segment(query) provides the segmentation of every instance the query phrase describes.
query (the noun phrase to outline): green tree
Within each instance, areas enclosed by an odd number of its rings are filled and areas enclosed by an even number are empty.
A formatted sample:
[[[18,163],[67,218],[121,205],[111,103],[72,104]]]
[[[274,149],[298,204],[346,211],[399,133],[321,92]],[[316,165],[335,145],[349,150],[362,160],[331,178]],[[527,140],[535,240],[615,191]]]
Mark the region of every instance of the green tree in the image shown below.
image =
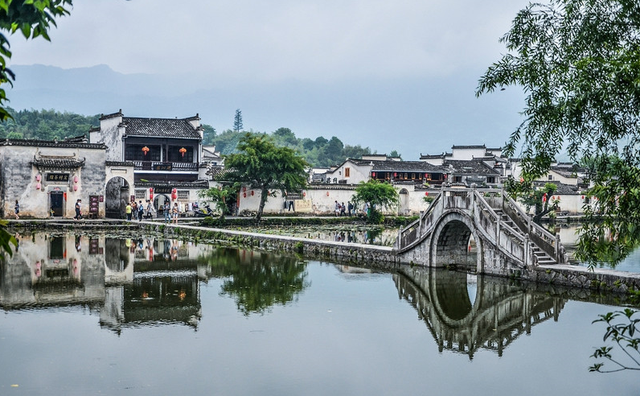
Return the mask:
[[[273,136],[278,144],[294,147],[298,145],[298,140],[293,132],[288,128],[282,127],[273,132]]]
[[[530,182],[526,182],[523,178],[519,183],[512,178],[509,178],[505,184],[505,188],[512,198],[517,199],[529,210],[530,208],[534,209],[533,221],[540,224],[543,217],[555,210],[560,206],[558,200],[551,199],[557,189],[557,185],[552,183],[547,183],[543,186],[537,186]]]
[[[479,81],[477,95],[514,85],[521,86],[527,94],[523,111],[524,121],[511,136],[506,146],[506,155],[513,155],[518,145],[522,145],[522,162],[524,179],[528,182],[546,171],[558,153],[566,147],[569,155],[577,162],[586,156],[598,166],[590,178],[595,187],[586,195],[597,199],[584,208],[588,216],[596,215],[606,221],[586,225],[580,232],[579,247],[586,248],[596,247],[585,238],[599,240],[608,235],[615,235],[620,243],[635,244],[640,233],[629,229],[628,225],[640,223],[640,194],[636,194],[637,175],[640,164],[640,152],[637,148],[640,138],[640,44],[640,4],[632,0],[551,0],[549,4],[531,4],[518,13],[509,32],[501,38],[510,52],[489,68]],[[588,252],[580,252],[591,258],[595,258]]]
[[[640,371],[640,339],[635,336],[640,330],[640,318],[635,315],[639,312],[629,308],[600,315],[593,323],[605,323],[607,327],[604,338],[604,340],[613,342],[614,346],[604,346],[596,349],[591,358],[600,359],[614,364],[614,369],[604,369],[605,362],[601,361],[590,367],[589,370],[605,373],[615,372],[625,370],[633,370]],[[618,352],[617,357],[612,354]]]
[[[382,216],[380,212],[382,208],[398,205],[399,201],[398,193],[392,185],[386,182],[382,182],[372,179],[366,182],[363,181],[356,187],[353,201],[360,206],[364,205],[365,202],[370,207],[367,214],[369,222],[378,223],[382,221]]]
[[[305,160],[289,147],[277,147],[267,136],[259,135],[245,134],[238,143],[238,153],[225,156],[225,167],[229,170],[224,174],[225,181],[238,182],[259,189],[261,193],[259,208],[255,219],[259,222],[269,195],[275,194],[275,190],[279,190],[283,193],[288,192],[300,192],[306,185],[308,175],[306,169],[308,165]]]
[[[236,132],[239,132],[243,130],[243,128],[242,113],[240,109],[236,109],[234,119],[234,126],[233,130]]]
[[[0,0],[0,30],[13,34],[18,31],[27,39],[33,39],[41,37],[50,42],[49,30],[52,26],[56,26],[55,18],[69,14],[68,6],[72,6],[72,0]],[[7,62],[12,56],[9,41],[5,34],[0,34],[0,83],[0,121],[11,117],[5,106],[7,100],[6,91],[1,86],[7,83],[11,84],[15,76],[13,72],[6,67]]]
[[[399,154],[396,150],[392,150],[389,155],[389,157],[396,158],[401,158],[401,154]]]
[[[546,171],[564,147],[575,162],[587,157],[595,166],[590,178],[594,186],[589,192],[590,203],[585,208],[588,219],[597,216],[604,221],[586,224],[581,228],[577,254],[592,267],[603,259],[618,258],[640,242],[640,190],[637,186],[640,174],[640,87],[640,5],[637,0],[550,0],[549,4],[530,4],[518,13],[510,30],[501,39],[509,52],[490,67],[480,79],[476,95],[515,85],[523,88],[525,93],[524,122],[511,134],[504,153],[510,157],[521,144],[524,177],[527,182]],[[637,352],[640,341],[629,328],[630,339],[620,346],[632,348],[626,354]],[[609,358],[606,348],[599,357]],[[614,333],[609,326],[605,339]],[[621,313],[630,318],[635,311]]]
[[[243,135],[242,133],[227,129],[218,135],[214,139],[214,144],[216,145],[216,149],[222,154],[229,154],[237,152],[237,145],[240,139]]]
[[[202,124],[203,130],[203,139],[202,144],[205,145],[213,145],[216,137],[216,129],[211,126],[206,124]]]
[[[16,0],[0,0],[0,30],[13,34],[18,31],[27,39],[33,39],[41,37],[50,42],[48,31],[52,26],[56,26],[55,18],[69,14],[67,6],[72,6],[72,0],[26,0],[22,1]],[[0,122],[12,118],[5,107],[8,99],[4,87],[7,83],[11,85],[15,77],[14,73],[6,67],[7,62],[12,56],[9,41],[5,34],[0,33]],[[15,243],[15,238],[9,235],[4,228],[7,224],[0,224],[0,246],[7,252],[11,253],[10,243]]]
[[[7,224],[7,220],[0,220],[0,248],[3,250],[0,250],[0,260],[4,261],[4,252],[8,253],[11,256],[13,252],[11,246],[12,243],[16,248],[18,245],[17,241],[14,236],[8,233],[6,229]]]
[[[359,145],[353,146],[349,145],[345,145],[342,151],[342,155],[345,159],[348,158],[354,158],[352,159],[362,158],[363,155],[371,154],[371,149],[370,151],[369,147],[364,147],[364,148]]]
[[[298,295],[304,291],[310,284],[307,280],[306,263],[293,256],[275,256],[268,254],[247,255],[248,258],[240,259],[240,250],[229,248],[220,248],[214,250],[206,259],[210,266],[212,274],[217,278],[225,278],[221,288],[221,294],[235,299],[238,310],[247,316],[251,314],[263,314],[271,309],[275,305],[284,305],[296,300]]]
[[[212,187],[206,190],[202,190],[197,194],[202,198],[213,203],[215,208],[220,214],[220,218],[223,219],[227,213],[229,215],[229,210],[227,202],[229,198],[237,194],[239,190],[239,186],[235,185],[225,186]]]

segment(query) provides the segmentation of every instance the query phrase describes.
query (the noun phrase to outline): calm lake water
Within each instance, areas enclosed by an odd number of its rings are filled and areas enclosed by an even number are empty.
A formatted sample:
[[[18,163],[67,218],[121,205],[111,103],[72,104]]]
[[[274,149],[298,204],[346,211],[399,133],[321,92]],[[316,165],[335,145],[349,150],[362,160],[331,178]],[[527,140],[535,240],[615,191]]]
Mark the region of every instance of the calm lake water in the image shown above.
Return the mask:
[[[523,286],[501,279],[405,267],[394,270],[360,268],[278,255],[149,238],[137,240],[112,238],[102,235],[21,235],[19,250],[0,267],[0,304],[5,311],[0,320],[0,395],[328,395],[637,395],[640,390],[640,373],[601,374],[588,372],[594,347],[601,346],[604,326],[590,323],[599,315],[619,307],[599,304],[584,291]],[[615,300],[596,297],[610,304]]]

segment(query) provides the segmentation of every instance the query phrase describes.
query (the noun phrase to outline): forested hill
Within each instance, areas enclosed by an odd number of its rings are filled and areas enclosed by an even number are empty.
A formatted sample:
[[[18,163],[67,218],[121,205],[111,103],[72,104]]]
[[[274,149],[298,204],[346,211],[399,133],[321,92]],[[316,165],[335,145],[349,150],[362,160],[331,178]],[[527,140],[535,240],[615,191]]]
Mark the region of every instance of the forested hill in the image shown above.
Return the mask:
[[[65,138],[86,135],[91,127],[99,126],[99,115],[85,116],[67,112],[62,113],[54,110],[25,110],[15,111],[9,107],[9,111],[13,119],[0,124],[0,138],[22,139],[61,140]],[[365,154],[370,154],[371,150],[367,147],[345,145],[340,139],[334,136],[329,139],[321,136],[315,139],[305,138],[297,138],[289,128],[281,128],[269,134],[277,145],[290,147],[296,150],[314,167],[326,167],[340,163],[347,158],[359,158]],[[247,131],[239,131],[227,130],[219,134],[212,126],[204,124],[204,145],[216,145],[216,149],[223,154],[233,153],[236,149],[238,141]],[[251,131],[248,133],[263,133]]]
[[[100,115],[88,116],[84,116],[72,113],[63,113],[52,110],[24,110],[16,111],[11,108],[7,109],[14,119],[0,123],[0,138],[21,139],[60,140],[65,138],[83,135],[87,134],[91,127],[99,125],[99,119]]]

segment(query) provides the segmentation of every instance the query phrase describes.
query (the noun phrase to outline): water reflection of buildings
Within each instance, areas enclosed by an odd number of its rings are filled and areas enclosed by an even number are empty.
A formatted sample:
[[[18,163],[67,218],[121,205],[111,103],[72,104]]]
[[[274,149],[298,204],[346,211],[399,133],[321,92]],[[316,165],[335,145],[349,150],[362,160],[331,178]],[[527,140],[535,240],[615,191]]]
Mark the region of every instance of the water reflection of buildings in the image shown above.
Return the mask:
[[[557,321],[560,310],[564,307],[564,299],[527,291],[504,280],[472,276],[462,272],[421,268],[404,269],[393,277],[400,297],[408,301],[417,311],[420,317],[424,321],[437,343],[440,353],[445,349],[466,354],[472,359],[478,349],[494,350],[501,357],[505,348],[522,334],[530,334],[532,327],[551,318]]]
[[[5,310],[72,305],[86,305],[99,310],[101,326],[119,332],[124,327],[165,324],[182,324],[196,328],[201,315],[199,280],[208,278],[206,263],[200,264],[194,258],[200,256],[207,247],[177,241],[114,239],[101,236],[83,236],[68,234],[54,235],[34,234],[28,237],[20,237],[18,250],[0,266],[0,306]]]

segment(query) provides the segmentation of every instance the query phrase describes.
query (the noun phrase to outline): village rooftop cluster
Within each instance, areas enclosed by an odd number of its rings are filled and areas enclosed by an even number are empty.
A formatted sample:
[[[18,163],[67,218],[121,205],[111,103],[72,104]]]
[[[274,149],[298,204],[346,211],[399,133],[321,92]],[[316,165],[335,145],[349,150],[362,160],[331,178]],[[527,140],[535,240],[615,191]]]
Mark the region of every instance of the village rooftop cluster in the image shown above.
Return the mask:
[[[1,218],[13,216],[15,200],[19,201],[21,218],[73,218],[75,214],[74,204],[81,199],[83,215],[95,218],[125,218],[125,206],[132,201],[151,202],[160,217],[166,200],[172,205],[178,203],[182,216],[193,216],[193,204],[203,202],[198,192],[218,185],[217,176],[224,173],[224,160],[214,147],[203,145],[203,131],[198,114],[187,118],[153,118],[127,117],[120,111],[100,117],[100,125],[91,129],[88,135],[57,141],[7,139],[0,142],[0,192],[2,196]],[[333,213],[336,201],[340,203],[351,201],[357,183],[373,179],[392,183],[399,193],[401,203],[389,214],[414,215],[427,209],[429,202],[425,197],[436,195],[442,186],[478,187],[500,189],[509,177],[520,178],[520,160],[503,157],[501,148],[489,148],[484,145],[453,145],[450,153],[422,154],[419,160],[407,161],[382,154],[366,155],[359,159],[348,158],[341,164],[328,168],[309,169],[309,184],[303,192],[268,198],[264,213],[298,212],[319,215]],[[583,170],[571,164],[557,162],[538,182],[542,184],[552,181],[557,187],[555,200],[559,200],[559,210],[566,214],[579,214],[586,198],[582,192],[586,187]],[[255,212],[259,204],[259,191],[244,186],[235,198],[234,213],[241,215]]]

